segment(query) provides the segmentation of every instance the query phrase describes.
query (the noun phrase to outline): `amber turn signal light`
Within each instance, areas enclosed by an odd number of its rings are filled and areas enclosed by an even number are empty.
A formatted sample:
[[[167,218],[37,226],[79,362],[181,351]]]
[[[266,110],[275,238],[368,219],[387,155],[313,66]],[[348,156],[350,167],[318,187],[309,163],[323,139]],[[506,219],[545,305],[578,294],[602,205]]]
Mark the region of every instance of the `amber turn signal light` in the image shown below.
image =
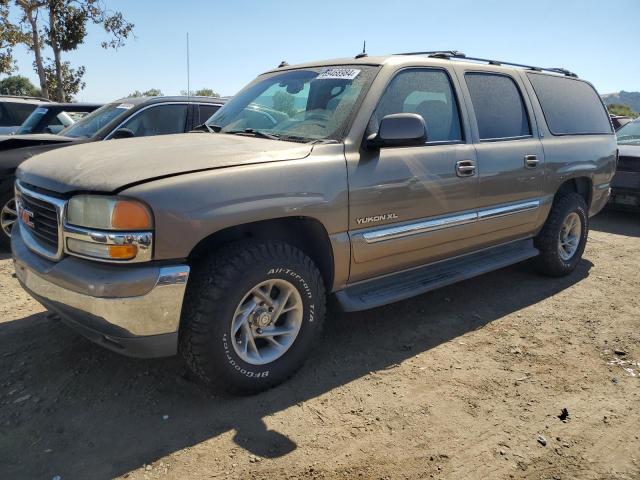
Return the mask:
[[[144,230],[152,228],[152,220],[151,215],[147,208],[142,204],[138,202],[127,200],[118,200],[113,209],[111,221],[112,228],[119,230]]]
[[[108,248],[109,257],[113,259],[118,259],[123,260],[130,259],[135,257],[137,253],[137,246],[133,245],[109,245]]]

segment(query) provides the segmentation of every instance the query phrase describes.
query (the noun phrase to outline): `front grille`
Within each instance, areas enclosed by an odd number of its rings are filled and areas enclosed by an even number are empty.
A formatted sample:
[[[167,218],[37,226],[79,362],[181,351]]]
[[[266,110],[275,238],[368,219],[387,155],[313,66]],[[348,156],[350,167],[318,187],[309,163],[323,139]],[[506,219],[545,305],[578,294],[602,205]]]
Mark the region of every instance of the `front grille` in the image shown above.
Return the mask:
[[[634,172],[640,172],[640,157],[620,156],[618,160],[617,170],[621,171]]]
[[[28,230],[43,247],[54,252],[58,252],[58,216],[56,206],[43,200],[34,198],[24,192],[20,195],[21,213],[25,210],[31,214],[28,214],[29,223],[25,223],[25,215],[21,219],[21,227],[27,228]]]

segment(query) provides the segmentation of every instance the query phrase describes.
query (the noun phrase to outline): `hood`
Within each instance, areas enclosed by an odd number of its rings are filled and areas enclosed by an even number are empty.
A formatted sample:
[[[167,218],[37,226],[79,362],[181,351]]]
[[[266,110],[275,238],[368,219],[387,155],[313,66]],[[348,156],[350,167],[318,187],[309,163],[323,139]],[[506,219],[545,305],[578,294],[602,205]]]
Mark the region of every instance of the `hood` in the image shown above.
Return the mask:
[[[249,164],[304,158],[310,154],[313,145],[265,139],[239,135],[204,133],[183,134],[141,138],[112,140],[72,146],[38,155],[21,164],[17,176],[22,181],[54,192],[65,193],[75,191],[113,192],[131,184],[144,182],[159,178],[199,171]]]
[[[58,143],[66,143],[74,141],[78,139],[51,134],[26,134],[24,135],[4,135],[0,136],[0,151],[4,151],[19,148]]]

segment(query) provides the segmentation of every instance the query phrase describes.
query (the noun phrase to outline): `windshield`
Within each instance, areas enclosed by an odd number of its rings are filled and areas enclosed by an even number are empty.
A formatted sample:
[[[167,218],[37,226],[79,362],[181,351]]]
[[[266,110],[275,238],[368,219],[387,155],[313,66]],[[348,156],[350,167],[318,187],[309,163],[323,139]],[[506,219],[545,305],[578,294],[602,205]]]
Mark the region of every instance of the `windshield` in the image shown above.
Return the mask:
[[[119,116],[124,116],[133,106],[132,104],[120,103],[107,104],[87,115],[76,123],[62,130],[59,135],[75,138],[88,138],[93,136],[101,129],[113,120]]]
[[[627,124],[618,130],[616,133],[619,144],[627,144],[640,145],[640,119],[637,119]]]
[[[224,133],[253,133],[258,132],[286,140],[309,141],[330,139],[341,140],[357,104],[369,87],[378,69],[372,66],[358,65],[350,66],[322,67],[285,71],[254,82],[237,95],[208,120],[207,124],[215,130]]]

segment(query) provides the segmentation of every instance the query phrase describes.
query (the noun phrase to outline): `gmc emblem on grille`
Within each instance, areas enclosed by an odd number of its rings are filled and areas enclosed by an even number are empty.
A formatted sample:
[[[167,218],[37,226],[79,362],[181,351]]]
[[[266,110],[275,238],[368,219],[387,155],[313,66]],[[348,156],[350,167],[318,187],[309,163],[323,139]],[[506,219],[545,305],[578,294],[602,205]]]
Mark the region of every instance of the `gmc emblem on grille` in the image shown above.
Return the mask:
[[[22,207],[21,209],[20,207],[20,217],[22,222],[26,225],[31,228],[34,228],[34,223],[33,225],[32,219],[34,215],[34,213]]]

